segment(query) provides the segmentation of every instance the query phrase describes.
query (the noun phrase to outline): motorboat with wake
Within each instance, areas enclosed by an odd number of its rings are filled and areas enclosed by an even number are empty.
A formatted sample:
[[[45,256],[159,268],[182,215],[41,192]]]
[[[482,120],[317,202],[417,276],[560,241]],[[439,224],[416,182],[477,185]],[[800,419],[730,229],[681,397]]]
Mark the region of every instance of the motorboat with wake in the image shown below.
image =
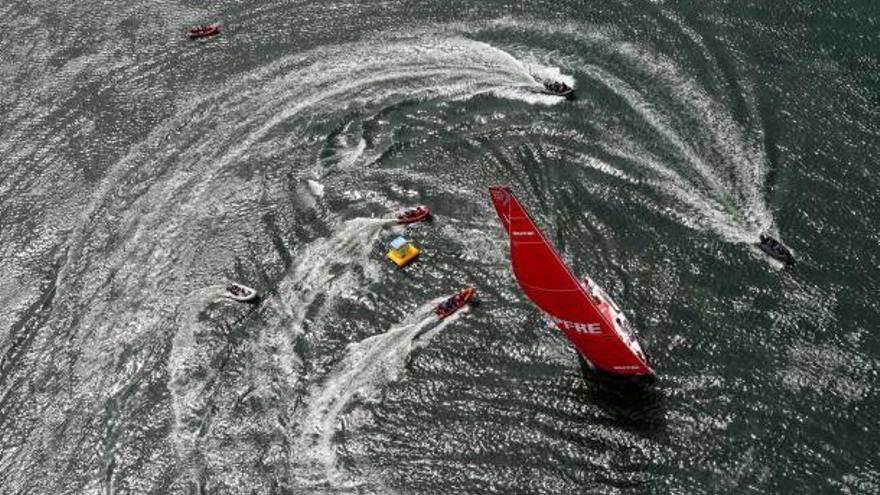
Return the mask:
[[[396,224],[409,224],[429,220],[431,217],[431,211],[425,206],[420,205],[413,208],[407,209],[396,216]]]
[[[771,257],[787,265],[793,265],[795,260],[793,255],[789,249],[783,243],[766,233],[761,233],[757,245],[759,248]]]
[[[477,290],[473,287],[466,287],[435,307],[434,312],[438,317],[441,320],[453,314],[468,304],[476,303],[475,294]]]
[[[212,23],[193,27],[187,30],[187,37],[191,39],[198,39],[207,38],[219,34],[220,30],[220,25],[216,23]]]
[[[544,89],[539,92],[545,94],[563,97],[571,99],[574,95],[574,89],[561,81],[555,81],[545,80],[541,82]]]
[[[225,297],[238,302],[251,303],[256,302],[258,294],[256,290],[246,286],[236,283],[231,283],[225,287],[223,295]]]
[[[527,297],[549,316],[579,354],[582,363],[596,378],[609,378],[615,381],[643,383],[652,382],[657,376],[649,364],[647,355],[638,342],[638,335],[614,301],[591,278],[578,279],[550,244],[509,189],[495,186],[489,188],[491,201],[510,240],[510,257],[514,276]]]

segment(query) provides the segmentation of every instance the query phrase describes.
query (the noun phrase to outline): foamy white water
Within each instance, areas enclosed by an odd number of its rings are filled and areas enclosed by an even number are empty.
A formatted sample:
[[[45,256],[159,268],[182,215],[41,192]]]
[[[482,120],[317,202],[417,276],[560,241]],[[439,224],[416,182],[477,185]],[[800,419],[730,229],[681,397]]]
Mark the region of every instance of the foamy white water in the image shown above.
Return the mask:
[[[309,390],[308,407],[300,423],[302,438],[296,447],[299,457],[312,472],[304,479],[307,483],[320,485],[326,483],[335,489],[352,488],[364,484],[367,480],[350,478],[339,464],[334,439],[337,432],[343,425],[348,429],[356,428],[356,424],[345,421],[343,417],[352,404],[379,400],[384,386],[399,379],[413,351],[427,345],[442,331],[468,312],[469,305],[443,320],[438,320],[432,309],[444,298],[439,298],[421,306],[411,313],[404,321],[384,332],[348,346],[342,359],[326,377],[320,379]]]

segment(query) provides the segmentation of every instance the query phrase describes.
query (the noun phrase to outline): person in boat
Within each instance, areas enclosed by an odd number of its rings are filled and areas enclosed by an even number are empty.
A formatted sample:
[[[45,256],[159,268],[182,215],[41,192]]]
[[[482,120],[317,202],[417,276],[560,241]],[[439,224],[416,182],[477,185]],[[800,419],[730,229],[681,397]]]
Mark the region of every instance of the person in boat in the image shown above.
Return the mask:
[[[444,301],[439,307],[439,309],[444,312],[450,311],[452,309],[457,306],[461,298],[461,294],[457,294]]]
[[[457,306],[459,302],[460,298],[460,294],[457,294],[453,296],[448,300],[448,305],[449,309],[451,309]]]
[[[794,261],[792,254],[786,246],[771,236],[766,234],[760,234],[759,238],[760,240],[759,245],[762,249],[773,257],[779,259],[787,264],[792,264]]]
[[[443,312],[445,312],[449,311],[452,307],[452,299],[448,299],[442,303],[438,306],[438,309]]]
[[[423,211],[423,207],[415,207],[417,208],[412,208],[403,212],[399,217],[401,219],[406,220],[414,218],[421,214]]]

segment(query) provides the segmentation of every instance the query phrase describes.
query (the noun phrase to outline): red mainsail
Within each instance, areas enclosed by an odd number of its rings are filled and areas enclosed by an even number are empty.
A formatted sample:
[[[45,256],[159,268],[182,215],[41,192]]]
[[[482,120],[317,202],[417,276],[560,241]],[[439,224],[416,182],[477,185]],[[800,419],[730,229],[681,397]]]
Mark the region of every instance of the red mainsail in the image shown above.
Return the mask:
[[[490,196],[497,213],[510,239],[510,253],[512,266],[515,277],[525,294],[552,319],[581,356],[599,370],[612,375],[638,376],[642,375],[653,378],[654,372],[648,365],[644,354],[635,339],[635,335],[614,326],[611,320],[613,316],[607,303],[588,294],[583,284],[573,274],[543,235],[508,188],[502,187],[489,187]]]

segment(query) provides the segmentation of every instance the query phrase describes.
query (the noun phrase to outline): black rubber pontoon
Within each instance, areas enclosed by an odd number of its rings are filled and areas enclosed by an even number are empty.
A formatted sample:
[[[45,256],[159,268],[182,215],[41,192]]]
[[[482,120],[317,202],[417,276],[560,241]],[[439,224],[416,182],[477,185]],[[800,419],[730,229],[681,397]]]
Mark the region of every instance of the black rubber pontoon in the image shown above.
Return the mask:
[[[563,82],[559,81],[543,81],[542,84],[544,88],[543,93],[551,95],[569,98],[573,97],[574,89]]]
[[[787,265],[794,265],[794,257],[790,250],[782,243],[768,234],[760,234],[760,242],[757,244],[760,249],[773,258],[778,260]]]

